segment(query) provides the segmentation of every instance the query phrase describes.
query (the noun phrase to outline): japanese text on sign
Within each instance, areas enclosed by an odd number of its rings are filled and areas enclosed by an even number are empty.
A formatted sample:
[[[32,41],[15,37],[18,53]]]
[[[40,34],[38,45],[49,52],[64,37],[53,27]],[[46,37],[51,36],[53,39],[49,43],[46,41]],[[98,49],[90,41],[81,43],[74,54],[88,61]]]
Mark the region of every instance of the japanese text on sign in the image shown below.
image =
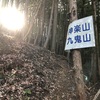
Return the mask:
[[[94,47],[95,46],[94,31],[93,22],[93,18],[94,17],[91,16],[81,19],[75,21],[70,24],[68,30],[66,43],[65,48],[65,50],[75,49],[79,48]]]

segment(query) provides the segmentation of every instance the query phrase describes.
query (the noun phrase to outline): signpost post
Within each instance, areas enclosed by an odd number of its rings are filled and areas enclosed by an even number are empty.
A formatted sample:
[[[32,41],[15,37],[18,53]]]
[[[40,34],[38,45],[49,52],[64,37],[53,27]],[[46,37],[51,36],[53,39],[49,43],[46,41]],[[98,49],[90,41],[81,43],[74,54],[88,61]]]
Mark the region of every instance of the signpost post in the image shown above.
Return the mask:
[[[75,70],[75,80],[78,92],[79,98],[79,100],[86,100],[86,96],[84,86],[85,85],[83,79],[82,63],[81,58],[81,54],[79,50],[76,48],[85,47],[85,44],[83,43],[85,43],[91,46],[93,45],[94,46],[94,41],[92,40],[94,40],[93,36],[94,38],[93,34],[88,33],[89,30],[90,32],[90,27],[93,27],[90,21],[88,22],[85,20],[84,19],[85,23],[81,23],[81,20],[79,20],[79,21],[76,25],[76,21],[74,20],[77,20],[77,1],[75,0],[69,0],[69,4],[70,16],[70,21],[71,25],[70,23],[68,33],[65,49],[65,50],[76,49],[74,50],[73,51],[73,66]],[[85,33],[83,32],[81,36],[81,31],[88,31]],[[93,43],[91,42],[91,45],[87,42],[89,42],[91,41],[93,41]],[[82,47],[80,43],[82,43],[83,46]]]

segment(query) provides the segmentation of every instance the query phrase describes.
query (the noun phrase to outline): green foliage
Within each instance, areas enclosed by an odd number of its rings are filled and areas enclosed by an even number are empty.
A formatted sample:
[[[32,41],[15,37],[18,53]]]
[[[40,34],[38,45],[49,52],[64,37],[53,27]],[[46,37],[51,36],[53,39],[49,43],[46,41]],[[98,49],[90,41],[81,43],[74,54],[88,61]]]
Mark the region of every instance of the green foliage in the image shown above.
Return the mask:
[[[32,93],[30,89],[25,89],[24,92],[25,95],[31,95]]]

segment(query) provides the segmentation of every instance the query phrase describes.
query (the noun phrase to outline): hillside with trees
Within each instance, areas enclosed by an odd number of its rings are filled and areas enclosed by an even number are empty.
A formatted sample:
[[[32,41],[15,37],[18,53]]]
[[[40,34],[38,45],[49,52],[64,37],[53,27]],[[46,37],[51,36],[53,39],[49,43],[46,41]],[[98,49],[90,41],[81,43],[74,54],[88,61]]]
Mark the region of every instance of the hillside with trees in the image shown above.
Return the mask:
[[[100,85],[99,81],[100,77],[100,53],[99,55],[100,49],[99,45],[100,43],[100,1],[98,0],[0,0],[0,89],[1,87],[0,94],[0,99],[3,100],[86,100],[99,100],[100,89]],[[69,24],[76,20],[87,17],[93,15],[94,27],[95,43],[96,47],[78,49],[72,50],[65,50],[65,46],[68,29]]]

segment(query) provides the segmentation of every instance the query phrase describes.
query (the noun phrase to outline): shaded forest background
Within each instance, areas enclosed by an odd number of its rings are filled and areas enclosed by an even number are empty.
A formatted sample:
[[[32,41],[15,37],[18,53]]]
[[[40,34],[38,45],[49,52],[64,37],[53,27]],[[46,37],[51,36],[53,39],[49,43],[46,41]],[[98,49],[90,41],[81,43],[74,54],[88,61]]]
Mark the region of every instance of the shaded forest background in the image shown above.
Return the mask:
[[[35,45],[49,49],[51,51],[56,53],[57,54],[66,56],[66,57],[70,62],[72,65],[72,50],[70,51],[64,51],[65,44],[69,22],[70,17],[69,6],[69,1],[67,0],[0,0],[2,1],[1,6],[5,7],[6,6],[10,5],[11,6],[16,6],[20,11],[24,12],[25,16],[25,23],[26,23],[23,29],[22,30],[14,31],[7,30],[3,27],[0,28],[1,32],[8,35],[15,36],[13,37],[17,39],[17,41],[22,41],[22,40],[26,42],[31,43]],[[81,49],[82,60],[84,76],[87,82],[89,82],[91,81],[95,83],[99,78],[100,74],[100,60],[99,62],[100,53],[99,55],[100,49],[99,45],[100,43],[100,34],[99,36],[100,30],[100,1],[98,0],[77,0],[78,12],[78,18],[83,18],[92,15],[94,16],[94,26],[95,30],[96,46],[95,48],[91,48]]]

